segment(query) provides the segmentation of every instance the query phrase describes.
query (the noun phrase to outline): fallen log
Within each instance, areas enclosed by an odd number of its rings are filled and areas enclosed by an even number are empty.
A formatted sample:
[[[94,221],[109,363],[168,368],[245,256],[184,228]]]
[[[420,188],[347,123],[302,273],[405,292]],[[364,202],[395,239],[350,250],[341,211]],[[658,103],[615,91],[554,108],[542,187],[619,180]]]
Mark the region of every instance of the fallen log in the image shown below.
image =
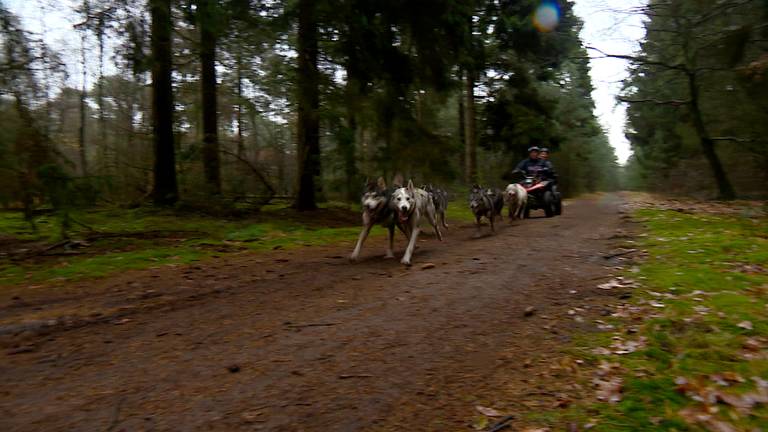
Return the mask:
[[[95,232],[88,234],[83,240],[73,239],[66,239],[38,249],[14,255],[10,255],[10,259],[17,262],[26,260],[40,256],[54,256],[50,252],[60,248],[65,248],[68,246],[83,247],[87,247],[89,243],[99,240],[115,238],[152,238],[165,237],[170,238],[170,234],[180,234],[207,235],[207,233],[202,231],[188,230],[150,230],[148,231],[125,232],[119,233],[103,233]],[[75,254],[78,252],[66,252],[66,254]]]

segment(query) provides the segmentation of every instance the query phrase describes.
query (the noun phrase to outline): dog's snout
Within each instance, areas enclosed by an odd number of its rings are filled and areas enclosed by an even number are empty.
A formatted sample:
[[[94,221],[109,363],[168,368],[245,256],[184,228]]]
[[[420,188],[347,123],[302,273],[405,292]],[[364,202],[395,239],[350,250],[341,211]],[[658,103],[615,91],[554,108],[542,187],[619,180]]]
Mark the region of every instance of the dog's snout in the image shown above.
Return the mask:
[[[407,211],[408,207],[404,205],[402,206],[401,207],[401,211]]]

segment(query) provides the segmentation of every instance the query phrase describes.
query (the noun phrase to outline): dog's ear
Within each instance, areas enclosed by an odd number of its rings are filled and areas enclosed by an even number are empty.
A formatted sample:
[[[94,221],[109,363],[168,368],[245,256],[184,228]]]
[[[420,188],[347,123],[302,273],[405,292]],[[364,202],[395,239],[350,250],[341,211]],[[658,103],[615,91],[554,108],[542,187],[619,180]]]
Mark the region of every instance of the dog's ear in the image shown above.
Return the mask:
[[[404,181],[403,177],[400,173],[396,173],[393,178],[392,182],[392,186],[396,188],[400,188],[403,187],[403,181]]]
[[[380,190],[385,190],[387,187],[385,179],[383,177],[379,177],[377,181],[377,185]]]
[[[409,193],[413,193],[415,188],[412,180],[409,180],[407,186],[407,190],[408,188]]]

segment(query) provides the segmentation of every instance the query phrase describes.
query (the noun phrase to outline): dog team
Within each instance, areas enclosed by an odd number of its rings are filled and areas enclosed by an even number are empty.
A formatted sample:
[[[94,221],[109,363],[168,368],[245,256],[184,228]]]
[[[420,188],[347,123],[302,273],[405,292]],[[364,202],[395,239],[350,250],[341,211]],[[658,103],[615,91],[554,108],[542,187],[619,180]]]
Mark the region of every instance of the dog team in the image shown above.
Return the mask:
[[[447,229],[446,215],[448,195],[445,190],[428,184],[416,189],[411,179],[404,187],[401,178],[396,178],[388,188],[383,177],[374,182],[367,182],[361,201],[363,227],[355,247],[349,259],[354,261],[358,259],[361,249],[373,226],[380,224],[388,229],[388,245],[385,258],[393,258],[394,236],[396,227],[409,239],[406,250],[401,260],[401,264],[410,265],[420,230],[421,219],[426,219],[433,228],[438,239],[442,242],[442,233],[440,227]],[[483,217],[489,220],[492,232],[495,232],[495,218],[500,217],[504,205],[508,206],[508,215],[510,219],[522,219],[527,200],[526,190],[520,184],[509,184],[504,192],[498,189],[484,188],[475,184],[470,191],[469,206],[475,217],[478,231]]]

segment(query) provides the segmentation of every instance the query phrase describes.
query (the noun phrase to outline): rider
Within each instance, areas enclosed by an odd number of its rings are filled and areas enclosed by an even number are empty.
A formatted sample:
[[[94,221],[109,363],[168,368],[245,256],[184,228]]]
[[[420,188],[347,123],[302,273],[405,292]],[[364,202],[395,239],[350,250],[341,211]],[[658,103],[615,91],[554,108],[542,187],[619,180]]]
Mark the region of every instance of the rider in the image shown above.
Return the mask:
[[[533,146],[528,148],[529,157],[520,162],[515,168],[514,172],[521,172],[529,176],[534,176],[542,170],[545,169],[544,162],[543,160],[539,158],[540,150],[539,146]]]
[[[549,161],[549,149],[545,147],[542,147],[539,152],[538,158],[539,158],[542,164],[545,168],[544,174],[551,180],[555,183],[557,183],[557,178],[558,178],[551,161]]]
[[[556,207],[555,214],[561,214],[561,195],[558,188],[558,178],[557,174],[554,169],[553,165],[549,159],[549,149],[545,147],[541,148],[539,153],[539,157],[542,162],[546,167],[545,171],[543,171],[544,176],[552,182],[551,189],[556,198]]]
[[[554,206],[545,210],[548,216],[557,215],[561,213],[559,194],[556,189],[556,177],[551,162],[548,161],[549,152],[547,148],[542,149],[537,146],[533,146],[528,149],[529,157],[518,164],[512,173],[522,173],[528,177],[537,178],[540,180],[546,180],[545,184],[548,190],[554,194],[555,201]],[[539,157],[544,150],[544,158]],[[544,197],[547,196],[545,192]]]

